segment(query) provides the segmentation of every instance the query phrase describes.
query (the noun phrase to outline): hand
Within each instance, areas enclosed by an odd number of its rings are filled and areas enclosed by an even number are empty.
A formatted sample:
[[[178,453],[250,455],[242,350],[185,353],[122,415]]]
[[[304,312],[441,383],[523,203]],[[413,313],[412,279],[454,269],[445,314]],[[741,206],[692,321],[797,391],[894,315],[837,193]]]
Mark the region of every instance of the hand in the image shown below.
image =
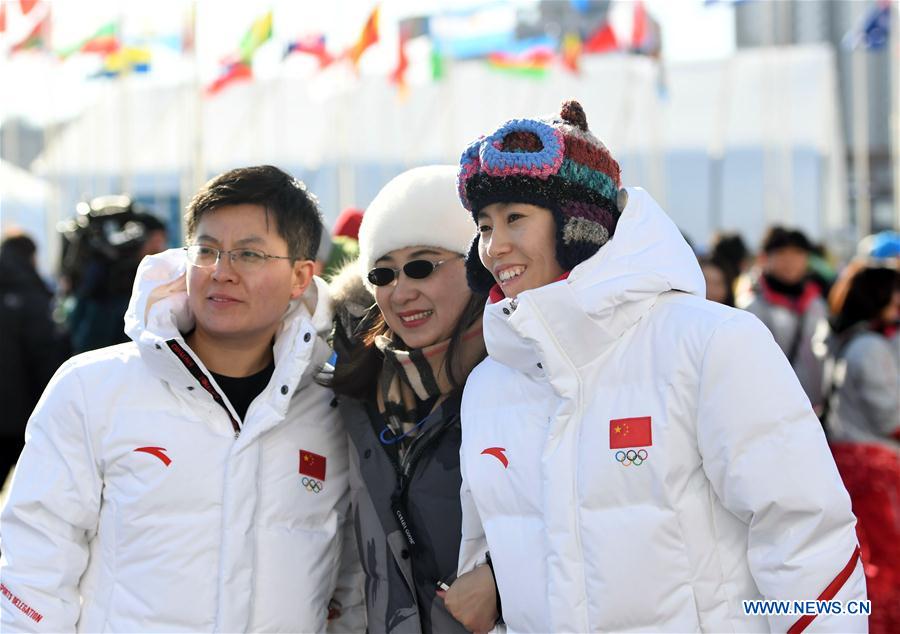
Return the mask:
[[[455,618],[467,629],[476,633],[488,632],[493,629],[499,615],[496,608],[496,588],[492,572],[487,565],[482,565],[457,578],[447,591],[437,591],[437,595],[443,598],[448,611]]]

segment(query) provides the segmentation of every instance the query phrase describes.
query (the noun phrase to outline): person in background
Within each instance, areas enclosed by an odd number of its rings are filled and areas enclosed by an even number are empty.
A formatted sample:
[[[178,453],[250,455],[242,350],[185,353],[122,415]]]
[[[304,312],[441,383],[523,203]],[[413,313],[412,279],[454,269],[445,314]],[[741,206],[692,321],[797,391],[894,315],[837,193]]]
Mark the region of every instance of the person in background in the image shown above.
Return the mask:
[[[349,262],[356,260],[359,254],[358,233],[363,214],[361,210],[354,208],[347,208],[340,214],[333,227],[330,242],[330,247],[327,257],[324,261],[323,276],[327,281],[331,281],[336,274]]]
[[[828,402],[823,417],[835,459],[852,500],[867,578],[867,588],[873,607],[868,627],[873,634],[900,632],[900,349],[896,337],[900,320],[900,272],[866,260],[856,260],[847,267],[832,288],[829,299],[832,314],[824,337],[817,341],[817,352],[825,358],[825,394]]]
[[[338,353],[332,385],[339,398],[339,407],[351,440],[351,482],[353,511],[361,560],[366,576],[368,632],[466,632],[465,628],[448,613],[438,593],[455,579],[461,530],[459,451],[461,435],[459,409],[462,388],[471,368],[485,356],[480,320],[485,298],[468,290],[463,260],[476,231],[456,194],[456,168],[450,165],[419,167],[403,173],[385,185],[365,212],[359,234],[360,258],[338,277],[341,287],[334,290],[334,297],[347,298],[336,306],[335,348]],[[483,579],[482,601],[494,606],[495,592],[491,578]],[[359,316],[363,303],[371,307],[366,316]],[[369,301],[359,297],[368,290]]]
[[[810,279],[808,262],[811,246],[805,234],[798,230],[773,225],[764,237],[759,258],[760,270],[750,288],[736,297],[736,306],[755,314],[770,331],[790,363],[815,410],[820,411],[823,405],[822,388],[822,362],[812,351],[812,340],[818,324],[828,316],[828,308],[818,285]]]
[[[28,423],[25,444],[0,522],[2,593],[0,623],[4,632],[277,631],[364,631],[361,578],[350,525],[347,439],[330,391],[314,382],[330,352],[324,338],[332,323],[327,286],[312,276],[312,260],[323,226],[315,200],[302,184],[273,166],[234,169],[212,179],[192,198],[186,217],[188,246],[145,258],[140,266],[125,321],[131,342],[74,356],[55,374]]]
[[[831,314],[829,334],[818,351],[824,356],[825,374],[824,382],[828,404],[825,422],[829,438],[836,441],[885,443],[900,452],[900,349],[892,340],[900,326],[900,273],[895,269],[869,266],[865,261],[855,261],[849,265],[834,286],[829,296]]]
[[[702,257],[698,259],[705,280],[706,288],[706,298],[711,301],[734,307],[733,280],[730,276],[730,268],[715,258],[709,257]]]
[[[99,197],[79,205],[78,218],[63,224],[63,243],[61,285],[66,296],[63,304],[74,353],[82,352],[129,341],[122,328],[122,320],[130,298],[137,269],[143,257],[160,252],[167,247],[167,234],[165,225],[154,215],[147,212],[128,197],[112,195]]]
[[[0,243],[0,377],[0,439],[0,486],[15,464],[24,445],[24,434],[27,420],[44,389],[55,371],[68,355],[68,345],[51,318],[53,295],[36,269],[36,244],[28,235],[14,233],[5,236]]]
[[[463,393],[461,450],[463,529],[459,577],[447,593],[446,606],[471,629],[486,630],[484,619],[457,590],[481,570],[494,570],[503,617],[511,632],[668,631],[672,632],[799,631],[811,620],[814,631],[864,632],[866,615],[753,615],[744,610],[743,600],[865,600],[865,584],[850,505],[816,417],[793,372],[765,327],[751,314],[705,300],[697,259],[671,220],[643,188],[620,189],[619,163],[590,131],[581,105],[569,100],[557,116],[544,119],[514,119],[473,142],[461,155],[458,192],[480,232],[465,263],[471,289],[490,293],[483,320],[488,357],[471,372]]]
[[[713,236],[709,257],[718,262],[727,269],[728,277],[734,282],[749,270],[752,264],[751,254],[739,233],[733,232],[720,232]]]

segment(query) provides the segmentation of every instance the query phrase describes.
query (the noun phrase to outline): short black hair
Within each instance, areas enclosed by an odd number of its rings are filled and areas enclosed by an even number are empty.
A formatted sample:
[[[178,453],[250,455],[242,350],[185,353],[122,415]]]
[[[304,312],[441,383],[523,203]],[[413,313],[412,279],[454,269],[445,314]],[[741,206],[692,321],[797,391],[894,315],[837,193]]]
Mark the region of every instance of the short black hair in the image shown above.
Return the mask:
[[[221,207],[245,204],[259,205],[275,217],[277,233],[287,242],[289,257],[293,260],[314,260],[323,231],[323,222],[316,198],[311,194],[303,183],[276,167],[268,165],[234,169],[220,174],[205,184],[187,206],[185,217],[187,239],[192,239],[196,233],[197,226],[204,215]]]
[[[35,242],[28,236],[24,234],[14,234],[4,237],[0,243],[0,252],[6,260],[26,261],[35,255],[37,248]]]
[[[784,248],[795,247],[803,250],[808,253],[812,251],[812,244],[804,233],[797,229],[789,229],[778,225],[774,225],[766,233],[762,241],[762,251],[767,254]]]

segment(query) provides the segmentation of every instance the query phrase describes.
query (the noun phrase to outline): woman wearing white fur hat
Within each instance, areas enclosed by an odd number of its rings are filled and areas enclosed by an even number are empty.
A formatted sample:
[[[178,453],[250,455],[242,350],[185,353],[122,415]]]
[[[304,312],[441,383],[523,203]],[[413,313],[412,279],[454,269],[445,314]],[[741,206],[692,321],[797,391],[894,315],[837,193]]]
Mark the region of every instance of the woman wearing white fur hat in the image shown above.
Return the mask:
[[[337,327],[347,345],[340,347],[332,384],[351,440],[351,485],[355,526],[365,575],[369,632],[465,632],[464,627],[448,613],[438,593],[455,578],[461,531],[459,449],[461,436],[459,410],[462,388],[470,371],[486,354],[480,325],[485,296],[471,293],[467,285],[464,258],[474,238],[475,226],[457,198],[455,166],[430,166],[409,170],[387,183],[365,212],[359,234],[360,256],[355,275],[347,270],[335,280]],[[363,284],[377,303],[359,320],[346,316],[366,300],[359,300]],[[492,582],[482,597],[492,607],[496,596]]]

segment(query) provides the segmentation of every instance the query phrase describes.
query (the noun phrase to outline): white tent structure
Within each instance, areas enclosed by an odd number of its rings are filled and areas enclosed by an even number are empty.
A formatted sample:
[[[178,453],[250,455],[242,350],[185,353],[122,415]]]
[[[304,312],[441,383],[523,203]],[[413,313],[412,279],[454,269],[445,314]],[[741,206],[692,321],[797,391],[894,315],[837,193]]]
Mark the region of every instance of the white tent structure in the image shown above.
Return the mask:
[[[608,145],[623,167],[623,182],[648,188],[689,236],[703,244],[716,228],[738,230],[754,244],[767,224],[776,221],[802,227],[815,239],[828,238],[847,226],[845,154],[840,135],[834,52],[825,45],[744,50],[727,60],[661,67],[649,58],[623,55],[585,56],[578,76],[558,68],[539,79],[501,74],[478,61],[451,64],[444,79],[411,86],[405,98],[383,77],[354,77],[339,65],[310,76],[285,76],[236,85],[213,97],[198,97],[198,86],[189,84],[158,88],[132,78],[108,87],[102,99],[57,135],[34,165],[35,171],[59,184],[64,215],[81,198],[125,189],[149,199],[183,201],[207,176],[235,166],[263,163],[276,164],[304,179],[320,199],[326,218],[333,219],[344,205],[367,206],[382,184],[404,168],[434,162],[455,163],[467,143],[509,118],[557,112],[562,99],[577,97],[584,106],[591,130]]]

